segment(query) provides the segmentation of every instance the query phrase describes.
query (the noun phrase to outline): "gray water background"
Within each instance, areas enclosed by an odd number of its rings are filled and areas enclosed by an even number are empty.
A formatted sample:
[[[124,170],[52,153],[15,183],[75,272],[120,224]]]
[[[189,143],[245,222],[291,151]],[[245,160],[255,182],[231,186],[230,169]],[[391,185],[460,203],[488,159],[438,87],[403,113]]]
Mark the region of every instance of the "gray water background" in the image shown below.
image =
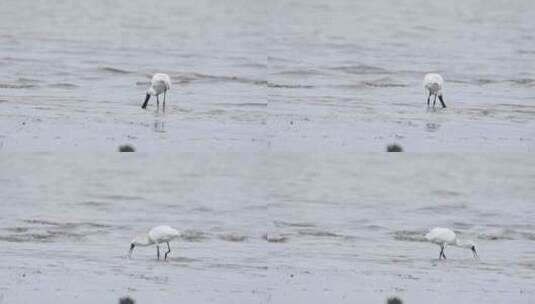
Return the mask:
[[[418,0],[396,1],[253,1],[165,0],[154,2],[135,0],[76,2],[58,1],[3,0],[0,16],[0,150],[5,151],[114,151],[119,144],[131,143],[140,151],[319,151],[383,151],[386,143],[399,142],[409,151],[466,151],[533,152],[535,129],[534,117],[535,111],[535,8],[532,1],[428,1]],[[151,76],[157,72],[169,73],[173,81],[165,115],[139,109]],[[448,110],[428,110],[421,82],[426,72],[441,72],[446,80],[444,92]]]

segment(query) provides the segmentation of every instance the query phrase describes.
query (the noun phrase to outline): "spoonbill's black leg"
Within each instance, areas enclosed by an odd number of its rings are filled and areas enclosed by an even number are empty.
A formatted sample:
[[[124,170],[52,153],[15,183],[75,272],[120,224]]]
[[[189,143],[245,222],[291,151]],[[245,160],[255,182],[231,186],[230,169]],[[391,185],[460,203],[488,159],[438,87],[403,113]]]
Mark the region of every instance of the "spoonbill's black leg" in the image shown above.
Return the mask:
[[[165,260],[166,260],[168,255],[171,251],[170,247],[169,242],[167,242],[168,250],[165,254]]]
[[[443,251],[442,252],[442,257],[446,260],[447,259]]]
[[[433,107],[435,107],[437,96],[437,94],[434,95]]]
[[[443,250],[444,252],[444,245],[440,245],[441,250],[439,254],[439,261],[441,259],[444,254]]]
[[[157,100],[157,112],[159,109],[159,96],[156,96]]]
[[[164,91],[164,95],[163,106],[163,112],[165,112],[165,108],[166,96],[166,91]]]
[[[160,256],[159,245],[155,246],[157,247],[157,260],[159,260]]]
[[[446,105],[445,104],[442,96],[440,96],[438,97],[440,102],[441,102],[443,108],[446,108]]]
[[[427,106],[431,105],[430,104],[430,99],[432,94],[430,93],[427,100]]]

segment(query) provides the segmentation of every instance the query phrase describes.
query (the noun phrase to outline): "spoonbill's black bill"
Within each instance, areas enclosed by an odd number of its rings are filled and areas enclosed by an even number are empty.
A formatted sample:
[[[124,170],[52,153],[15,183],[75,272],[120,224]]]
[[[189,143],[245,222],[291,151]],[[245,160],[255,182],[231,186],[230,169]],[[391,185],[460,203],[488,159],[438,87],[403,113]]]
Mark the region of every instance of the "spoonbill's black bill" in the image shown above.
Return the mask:
[[[145,100],[142,106],[142,109],[145,109],[147,106],[151,96],[148,92],[146,95],[146,96]]]

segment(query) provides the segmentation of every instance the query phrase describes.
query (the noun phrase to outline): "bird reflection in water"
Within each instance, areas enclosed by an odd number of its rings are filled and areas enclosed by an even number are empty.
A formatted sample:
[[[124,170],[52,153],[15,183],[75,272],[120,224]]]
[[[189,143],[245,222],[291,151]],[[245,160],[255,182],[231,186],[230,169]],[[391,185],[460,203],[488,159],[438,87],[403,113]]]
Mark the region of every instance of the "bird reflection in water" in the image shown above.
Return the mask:
[[[153,128],[154,132],[161,133],[165,133],[165,122],[166,121],[157,119],[154,121]]]
[[[425,127],[425,131],[427,132],[431,132],[432,133],[436,132],[440,129],[441,125],[442,124],[436,123],[426,123]]]

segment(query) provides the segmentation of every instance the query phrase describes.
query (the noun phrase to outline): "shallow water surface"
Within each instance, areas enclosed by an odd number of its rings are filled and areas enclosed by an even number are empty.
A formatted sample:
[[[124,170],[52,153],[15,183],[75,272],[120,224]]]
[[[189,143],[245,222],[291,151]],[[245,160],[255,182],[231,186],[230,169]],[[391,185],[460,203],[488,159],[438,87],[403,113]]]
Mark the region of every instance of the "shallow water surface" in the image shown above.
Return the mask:
[[[257,156],[228,154],[209,155],[178,154],[158,157],[139,155],[125,159],[119,156],[74,156],[67,159],[60,155],[8,156],[1,159],[0,186],[0,297],[7,303],[24,303],[40,298],[59,303],[115,302],[120,296],[129,295],[141,303],[158,301],[208,303],[353,303],[357,302],[382,303],[387,297],[396,295],[411,303],[532,302],[535,264],[533,212],[535,162],[526,156],[436,155],[397,155],[390,157],[375,155],[321,155],[311,156],[278,154]],[[169,224],[183,231],[182,237],[172,243],[172,252],[167,262],[156,262],[156,248],[137,248],[132,259],[127,258],[129,243],[134,236],[157,224]],[[439,247],[423,242],[423,235],[433,226],[452,227],[462,238],[475,240],[482,261],[476,262],[469,251],[452,247],[446,249],[447,261],[437,262]]]

